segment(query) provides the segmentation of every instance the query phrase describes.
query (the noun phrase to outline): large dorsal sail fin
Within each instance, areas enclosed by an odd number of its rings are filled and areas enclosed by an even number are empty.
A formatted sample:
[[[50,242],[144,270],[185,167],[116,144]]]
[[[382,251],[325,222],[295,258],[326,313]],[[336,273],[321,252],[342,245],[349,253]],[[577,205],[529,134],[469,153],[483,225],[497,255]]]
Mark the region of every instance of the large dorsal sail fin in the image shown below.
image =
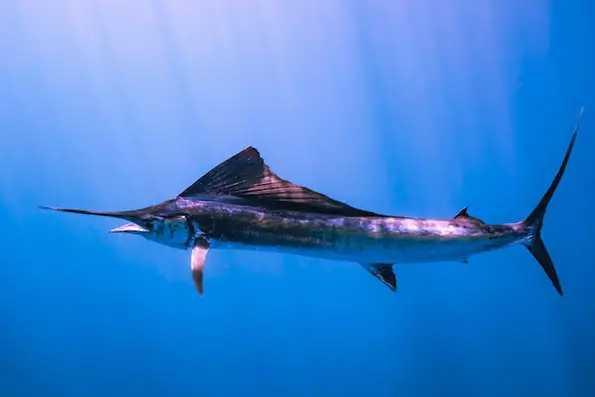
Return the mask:
[[[251,204],[273,209],[293,210],[345,216],[384,216],[375,213],[358,209],[341,202],[332,199],[327,196],[290,182],[281,178],[271,171],[258,152],[254,147],[248,147],[226,160],[208,172],[180,194],[179,197],[219,196],[231,196],[243,199]]]

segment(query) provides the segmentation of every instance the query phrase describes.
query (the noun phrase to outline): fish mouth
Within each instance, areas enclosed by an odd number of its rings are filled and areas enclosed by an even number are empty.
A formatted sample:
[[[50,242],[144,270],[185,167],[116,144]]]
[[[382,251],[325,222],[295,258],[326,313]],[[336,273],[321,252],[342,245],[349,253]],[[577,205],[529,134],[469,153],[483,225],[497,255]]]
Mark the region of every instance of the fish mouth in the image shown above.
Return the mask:
[[[146,228],[135,223],[131,222],[117,227],[110,230],[109,233],[132,233],[139,234],[146,233],[150,232],[150,230]]]

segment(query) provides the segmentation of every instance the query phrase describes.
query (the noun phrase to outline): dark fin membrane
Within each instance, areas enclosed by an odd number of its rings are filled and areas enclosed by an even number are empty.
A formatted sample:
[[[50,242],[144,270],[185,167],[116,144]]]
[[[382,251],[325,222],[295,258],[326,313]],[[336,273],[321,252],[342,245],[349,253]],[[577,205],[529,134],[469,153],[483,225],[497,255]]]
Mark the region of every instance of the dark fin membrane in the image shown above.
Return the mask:
[[[249,147],[218,165],[203,176],[179,195],[178,197],[218,196],[234,196],[245,200],[250,204],[272,209],[304,211],[324,214],[366,217],[385,216],[379,214],[355,208],[304,187],[292,183],[281,178],[271,171],[255,148]]]
[[[468,211],[468,207],[465,207],[459,211],[455,216],[453,219],[466,221],[471,222],[476,224],[485,225],[485,222],[478,218],[476,218],[468,214],[467,209]]]
[[[562,297],[563,293],[561,285],[554,265],[552,260],[540,236],[539,237],[532,239],[530,243],[525,245],[527,248],[534,257],[537,260],[557,291]]]
[[[547,207],[555,191],[563,176],[577,136],[580,124],[580,120],[583,111],[582,107],[580,114],[575,126],[570,143],[568,147],[564,158],[555,177],[550,186],[538,204],[531,213],[525,220],[525,223],[532,225],[538,222],[542,219],[547,209]]]
[[[397,285],[396,277],[393,270],[393,264],[375,263],[371,264],[362,264],[363,267],[367,269],[367,270],[384,284],[389,287],[392,291],[396,291],[396,283]]]

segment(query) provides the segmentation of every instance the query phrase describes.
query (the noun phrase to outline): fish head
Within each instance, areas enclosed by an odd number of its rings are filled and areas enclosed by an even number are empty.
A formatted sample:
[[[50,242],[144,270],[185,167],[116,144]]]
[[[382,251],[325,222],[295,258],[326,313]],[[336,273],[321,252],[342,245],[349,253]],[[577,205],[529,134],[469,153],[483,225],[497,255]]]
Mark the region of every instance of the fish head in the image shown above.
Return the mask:
[[[110,233],[127,233],[141,236],[155,242],[177,248],[183,249],[187,248],[187,243],[190,239],[190,231],[185,217],[179,216],[180,217],[164,218],[156,217],[135,219],[134,222],[127,223],[110,230]]]

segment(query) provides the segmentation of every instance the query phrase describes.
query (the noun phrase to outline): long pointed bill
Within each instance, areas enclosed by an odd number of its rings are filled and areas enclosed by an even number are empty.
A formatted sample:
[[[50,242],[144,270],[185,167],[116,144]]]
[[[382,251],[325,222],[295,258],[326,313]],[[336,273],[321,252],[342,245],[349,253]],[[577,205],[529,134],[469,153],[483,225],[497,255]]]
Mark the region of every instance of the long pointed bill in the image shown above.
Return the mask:
[[[133,211],[123,211],[111,212],[95,211],[74,209],[45,206],[39,206],[39,208],[49,210],[79,214],[100,216],[120,218],[123,218],[127,216],[133,215]]]
[[[149,230],[135,223],[129,223],[125,224],[110,230],[109,233],[145,233],[149,232]]]
[[[38,206],[42,209],[88,215],[102,216],[122,219],[122,218],[126,219],[130,217],[134,216],[136,211],[128,211],[106,212],[74,209],[44,206]],[[151,231],[135,223],[127,223],[127,224],[120,226],[110,230],[110,233],[146,233]]]

